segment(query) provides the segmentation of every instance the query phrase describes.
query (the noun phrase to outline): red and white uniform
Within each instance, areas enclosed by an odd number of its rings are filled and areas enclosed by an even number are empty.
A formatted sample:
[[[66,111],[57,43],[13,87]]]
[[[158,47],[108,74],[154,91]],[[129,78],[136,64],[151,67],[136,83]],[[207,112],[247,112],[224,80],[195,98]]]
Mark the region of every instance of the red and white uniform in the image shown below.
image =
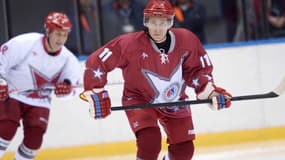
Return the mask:
[[[43,88],[46,86],[53,86],[57,83],[67,79],[71,81],[72,85],[78,84],[80,77],[80,66],[76,58],[67,48],[63,46],[61,50],[53,56],[48,54],[47,50],[44,46],[44,35],[39,33],[26,33],[13,38],[1,46],[0,63],[0,76],[8,81],[9,91],[18,90],[27,90],[19,93],[17,92],[10,92],[9,97],[30,105],[35,106],[50,108],[50,97],[51,91],[50,89],[46,89],[35,91],[33,91],[34,89]]]
[[[192,33],[185,29],[177,29],[173,28],[169,32],[171,39],[170,49],[167,54],[163,54],[163,50],[158,48],[155,44],[144,31],[127,34],[116,38],[106,44],[91,55],[86,62],[86,69],[84,79],[84,86],[85,90],[90,90],[94,88],[103,88],[107,81],[107,73],[117,67],[122,69],[124,81],[124,88],[122,100],[123,105],[128,105],[169,102],[186,99],[185,86],[193,87],[196,92],[200,92],[207,83],[212,80],[212,65],[206,53],[197,37]],[[180,135],[176,135],[172,137],[182,137],[186,139],[193,139],[193,126],[191,116],[191,112],[189,107],[180,107],[172,107],[156,109],[160,115],[147,109],[143,110],[133,110],[127,111],[127,115],[133,130],[137,131],[142,128],[157,125],[153,117],[157,117],[163,120],[165,117],[180,118],[190,117],[189,122],[185,127],[180,128],[188,134],[190,138]],[[166,121],[165,126],[170,129],[175,129],[179,126],[169,127]],[[146,120],[145,117],[152,117],[151,120]],[[180,140],[174,139],[175,143]],[[184,128],[188,127],[188,131]],[[172,134],[171,130],[168,134]]]

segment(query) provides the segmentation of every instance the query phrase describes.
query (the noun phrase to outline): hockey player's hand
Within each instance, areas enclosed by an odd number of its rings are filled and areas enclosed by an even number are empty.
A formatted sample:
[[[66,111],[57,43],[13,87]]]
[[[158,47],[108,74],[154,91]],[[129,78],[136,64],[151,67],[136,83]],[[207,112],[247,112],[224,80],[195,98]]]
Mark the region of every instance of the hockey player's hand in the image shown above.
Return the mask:
[[[212,84],[208,84],[203,91],[198,94],[197,98],[200,99],[212,99],[212,103],[209,107],[213,110],[219,110],[223,109],[228,108],[231,106],[231,101],[232,95],[225,90],[225,89],[218,87]]]
[[[212,105],[211,103],[210,108],[214,110],[218,110],[228,108],[231,106],[231,101],[232,95],[229,93],[224,89],[219,87],[215,87],[214,91],[210,97],[211,99],[212,97]]]
[[[68,95],[72,92],[72,88],[71,83],[69,80],[66,79],[62,82],[60,82],[55,85],[55,95],[59,97]]]
[[[111,114],[111,102],[107,91],[102,88],[103,89],[92,89],[94,90],[84,91],[84,92],[80,94],[80,98],[85,101],[89,102],[89,113],[90,117],[97,119],[101,119],[106,117]]]
[[[5,101],[8,97],[9,96],[8,93],[8,85],[6,81],[7,80],[1,79],[0,80],[0,102],[1,102]]]

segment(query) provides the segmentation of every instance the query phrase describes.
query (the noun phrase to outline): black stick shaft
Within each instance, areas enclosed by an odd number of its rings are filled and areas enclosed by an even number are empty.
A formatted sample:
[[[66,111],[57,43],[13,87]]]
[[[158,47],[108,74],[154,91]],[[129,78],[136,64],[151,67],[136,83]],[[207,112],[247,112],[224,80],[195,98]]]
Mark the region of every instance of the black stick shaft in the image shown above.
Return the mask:
[[[199,100],[181,101],[175,102],[161,103],[149,104],[135,105],[123,106],[119,106],[111,107],[111,110],[114,111],[125,110],[138,109],[155,108],[171,106],[180,106],[194,104],[200,104],[211,103],[211,99],[206,99],[204,100]],[[270,92],[265,94],[261,94],[249,95],[232,97],[231,101],[251,100],[257,99],[261,99],[278,97],[278,95],[273,92]]]
[[[232,97],[231,101],[235,101],[246,100],[263,99],[267,98],[271,98],[278,97],[278,95],[273,92],[271,92],[264,94],[248,95],[242,96]]]

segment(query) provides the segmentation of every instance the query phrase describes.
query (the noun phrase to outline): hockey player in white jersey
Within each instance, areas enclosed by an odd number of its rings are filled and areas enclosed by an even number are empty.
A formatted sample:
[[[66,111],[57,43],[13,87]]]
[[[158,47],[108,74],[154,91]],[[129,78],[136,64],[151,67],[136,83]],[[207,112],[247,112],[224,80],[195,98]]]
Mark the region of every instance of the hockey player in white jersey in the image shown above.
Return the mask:
[[[15,160],[31,160],[35,157],[43,142],[43,135],[45,134],[49,120],[49,114],[51,106],[51,94],[54,89],[55,96],[60,97],[65,97],[74,94],[75,90],[73,86],[77,84],[80,78],[80,67],[77,59],[64,45],[68,38],[72,25],[69,19],[65,14],[57,12],[52,12],[45,18],[45,34],[37,33],[26,33],[15,37],[1,45],[0,56],[0,160],[14,136],[21,121],[23,126],[24,134],[23,141],[19,146],[15,156]],[[53,90],[49,86],[54,86]]]

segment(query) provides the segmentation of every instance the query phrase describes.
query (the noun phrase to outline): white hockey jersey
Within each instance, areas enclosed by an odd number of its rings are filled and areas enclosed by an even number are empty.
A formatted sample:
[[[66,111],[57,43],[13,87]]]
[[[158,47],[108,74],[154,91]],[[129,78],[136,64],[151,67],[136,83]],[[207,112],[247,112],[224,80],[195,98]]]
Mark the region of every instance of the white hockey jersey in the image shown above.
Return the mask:
[[[44,47],[44,35],[39,33],[27,33],[15,37],[2,45],[0,49],[0,76],[6,80],[10,91],[9,96],[10,97],[27,104],[35,106],[50,108],[51,95],[52,91],[51,89],[46,89],[45,86],[54,86],[58,82],[60,82],[66,79],[70,80],[72,85],[77,85],[80,78],[80,66],[77,59],[67,48],[63,46],[59,53],[53,56],[48,54]],[[22,92],[10,92],[13,91],[18,91],[23,90]]]

